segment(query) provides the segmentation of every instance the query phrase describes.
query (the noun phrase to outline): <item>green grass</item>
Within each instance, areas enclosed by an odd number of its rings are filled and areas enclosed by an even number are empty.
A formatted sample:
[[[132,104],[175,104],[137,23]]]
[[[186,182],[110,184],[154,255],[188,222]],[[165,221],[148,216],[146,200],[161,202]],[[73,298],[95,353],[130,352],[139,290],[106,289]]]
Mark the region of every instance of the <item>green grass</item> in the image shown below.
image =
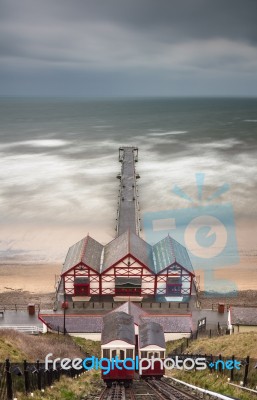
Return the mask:
[[[232,386],[227,382],[227,377],[216,373],[209,374],[211,373],[204,371],[188,372],[175,370],[167,373],[167,375],[202,388],[222,394],[243,400],[251,400],[257,396],[254,394]]]
[[[204,354],[216,356],[220,354],[224,357],[230,357],[235,354],[235,358],[240,360],[249,355],[250,357],[250,364],[248,378],[248,387],[255,388],[257,383],[257,371],[254,367],[255,363],[254,359],[257,359],[257,333],[252,332],[250,333],[246,333],[222,336],[211,338],[201,338],[189,342],[189,347],[184,349],[184,353],[195,354]],[[257,396],[232,386],[228,383],[229,371],[224,374],[214,373],[210,374],[209,370],[201,371],[188,371],[188,372],[176,370],[167,371],[167,374],[179,379],[197,386],[244,400],[249,400]],[[184,339],[167,343],[167,355],[176,348],[178,348],[183,342],[186,343],[185,339]],[[242,379],[243,381],[244,367],[239,371],[235,371],[234,377],[235,381],[232,383],[239,384]]]
[[[186,339],[180,339],[178,340],[170,341],[166,342],[166,355],[170,354],[173,351],[178,348],[184,343]]]
[[[12,360],[14,362],[18,362],[23,360],[26,359],[26,353],[17,347],[17,344],[13,342],[13,340],[5,336],[0,337],[0,362],[3,361],[8,358]]]
[[[82,351],[89,354],[90,356],[94,356],[100,358],[101,354],[101,345],[100,341],[94,341],[85,339],[78,337],[72,337],[72,339],[77,345],[81,347]]]
[[[257,359],[257,333],[252,332],[248,333],[221,336],[212,338],[204,338],[191,341],[189,347],[185,351],[189,353],[198,354],[210,354],[217,355],[221,354],[225,357],[231,357],[233,354],[238,357],[244,357],[249,356]],[[167,354],[173,349],[179,346],[183,342],[183,338],[182,340],[171,342],[167,342]]]
[[[20,362],[26,359],[32,363],[37,359],[44,360],[45,355],[49,353],[53,353],[55,357],[84,357],[85,353],[99,357],[100,355],[100,342],[93,341],[80,338],[53,334],[48,334],[36,336],[32,336],[11,330],[9,331],[0,331],[0,362],[8,358],[13,362]],[[185,351],[189,353],[207,354],[220,355],[230,358],[233,353],[236,358],[243,358],[249,355],[253,358],[257,358],[257,333],[246,333],[220,337],[199,339],[191,342],[189,346]],[[81,398],[89,396],[102,388],[100,373],[93,371],[89,371],[77,379],[73,379],[62,377],[60,381],[55,383],[52,389],[48,388],[44,393],[39,393],[33,395],[36,400],[46,399],[53,400],[80,400]],[[229,375],[225,376],[217,373],[209,374],[209,370],[204,371],[188,372],[175,370],[170,373],[177,378],[204,388],[245,400],[250,400],[254,396],[228,384],[227,379]],[[175,341],[167,342],[167,354],[185,342],[185,338]],[[249,384],[254,387],[257,381],[257,372],[251,363],[249,375]],[[19,395],[18,399],[25,400],[25,396]]]
[[[29,362],[34,362],[38,359],[43,362],[47,353],[53,353],[52,359],[57,357],[64,358],[66,357],[73,358],[77,357],[84,358],[86,353],[97,356],[100,355],[100,342],[96,342],[79,338],[75,338],[68,335],[60,335],[49,333],[42,335],[34,336],[12,330],[0,330],[0,363],[9,358],[11,362],[21,362],[26,359]]]
[[[35,391],[33,395],[33,399],[38,400],[79,400],[87,398],[90,398],[90,396],[99,396],[104,387],[104,385],[101,380],[100,373],[93,371],[88,371],[76,379],[72,379],[65,376],[61,377],[60,381],[54,384],[53,388],[48,388],[43,392]],[[17,398],[21,400],[26,400],[29,398],[19,392]]]
[[[30,362],[34,362],[38,359],[43,362],[47,353],[53,353],[52,358],[59,357],[63,358],[66,357],[73,358],[77,357],[84,358],[86,354],[100,356],[100,342],[88,340],[67,335],[47,334],[36,336],[25,334],[12,330],[0,330],[0,363],[9,358],[12,364],[21,362],[25,359]],[[55,382],[53,388],[48,388],[43,392],[35,391],[33,398],[37,400],[45,399],[46,400],[80,400],[93,394],[97,395],[98,392],[102,390],[103,384],[98,371],[88,371],[80,376],[78,379],[73,379],[63,376],[59,382]],[[24,380],[21,376],[20,379],[16,378],[15,385],[17,398],[21,400],[28,399],[23,393],[24,387]]]

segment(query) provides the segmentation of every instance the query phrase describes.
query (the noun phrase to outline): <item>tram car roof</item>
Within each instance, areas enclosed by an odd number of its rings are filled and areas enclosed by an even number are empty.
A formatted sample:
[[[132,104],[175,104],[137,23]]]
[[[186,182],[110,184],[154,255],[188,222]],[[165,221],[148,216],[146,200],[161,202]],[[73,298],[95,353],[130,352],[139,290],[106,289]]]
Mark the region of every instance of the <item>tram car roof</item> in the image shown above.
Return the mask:
[[[135,345],[135,336],[134,321],[134,317],[124,312],[116,312],[114,313],[108,313],[103,319],[103,326],[101,336],[101,342],[103,346],[111,342],[116,341],[122,341],[127,343],[131,345]]]
[[[166,348],[163,328],[160,324],[153,321],[141,321],[141,323],[139,326],[139,346],[140,350],[151,347],[157,347],[165,351]]]

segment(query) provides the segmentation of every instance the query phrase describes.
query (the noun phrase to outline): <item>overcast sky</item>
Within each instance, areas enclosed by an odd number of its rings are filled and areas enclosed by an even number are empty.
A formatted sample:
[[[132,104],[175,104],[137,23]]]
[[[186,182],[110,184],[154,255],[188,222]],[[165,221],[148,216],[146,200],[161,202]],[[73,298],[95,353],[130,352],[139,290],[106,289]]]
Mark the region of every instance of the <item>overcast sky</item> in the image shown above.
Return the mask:
[[[115,96],[134,96],[227,95],[257,96],[257,0],[0,0],[0,95]]]

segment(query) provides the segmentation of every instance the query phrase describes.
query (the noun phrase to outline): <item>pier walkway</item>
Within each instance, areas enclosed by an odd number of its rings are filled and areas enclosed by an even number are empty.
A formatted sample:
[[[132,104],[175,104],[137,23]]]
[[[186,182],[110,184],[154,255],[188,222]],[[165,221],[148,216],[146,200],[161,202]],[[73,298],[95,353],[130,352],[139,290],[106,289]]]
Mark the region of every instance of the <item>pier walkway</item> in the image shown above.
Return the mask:
[[[117,222],[117,236],[119,236],[128,230],[129,230],[137,235],[139,235],[140,228],[139,223],[139,209],[136,180],[140,177],[135,170],[135,163],[138,159],[138,148],[134,147],[121,147],[119,150],[119,160],[122,164],[121,173],[117,176],[120,180],[120,187],[119,200]]]

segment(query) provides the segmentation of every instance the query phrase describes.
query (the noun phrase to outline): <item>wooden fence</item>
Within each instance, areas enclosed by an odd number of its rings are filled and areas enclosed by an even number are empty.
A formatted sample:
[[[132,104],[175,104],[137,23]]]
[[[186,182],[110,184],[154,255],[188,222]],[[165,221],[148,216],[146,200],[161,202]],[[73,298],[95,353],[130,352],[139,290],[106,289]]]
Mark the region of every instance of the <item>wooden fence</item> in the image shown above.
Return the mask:
[[[57,364],[56,369],[49,367],[46,371],[45,364],[38,361],[35,363],[29,363],[25,360],[22,364],[12,363],[7,359],[4,363],[0,364],[0,400],[12,400],[19,397],[19,393],[23,393],[29,395],[37,390],[43,392],[47,387],[52,386],[54,382],[59,380],[62,375],[68,376],[73,378],[78,376],[84,371],[82,367],[81,370],[73,369],[66,370],[62,369]]]
[[[177,354],[182,354],[186,351],[189,346],[191,342],[201,338],[209,338],[227,335],[231,333],[234,333],[234,331],[230,332],[228,329],[227,325],[221,325],[218,321],[217,327],[214,329],[209,329],[203,328],[205,329],[199,329],[194,332],[191,331],[191,335],[190,338],[184,338],[184,339],[175,349],[174,348],[170,354],[170,355]]]

